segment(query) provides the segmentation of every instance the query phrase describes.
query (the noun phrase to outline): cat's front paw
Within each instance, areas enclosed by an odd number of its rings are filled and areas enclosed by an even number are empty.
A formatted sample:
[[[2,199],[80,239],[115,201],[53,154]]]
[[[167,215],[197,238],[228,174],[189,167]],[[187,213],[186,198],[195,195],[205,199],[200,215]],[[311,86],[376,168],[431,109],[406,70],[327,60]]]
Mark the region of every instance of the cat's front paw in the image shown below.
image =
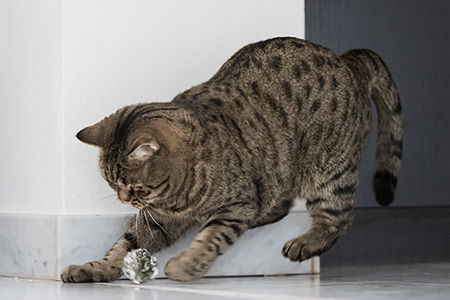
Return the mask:
[[[63,270],[60,276],[61,280],[65,283],[71,283],[94,282],[105,282],[112,281],[119,278],[122,273],[120,269],[113,266],[111,266],[106,270],[99,264],[95,267],[94,263],[88,263],[81,266],[77,265],[71,265],[63,269]]]
[[[204,276],[212,265],[200,261],[194,257],[188,255],[183,252],[170,260],[166,265],[164,271],[165,274],[169,279],[177,281],[186,282],[197,280]]]
[[[92,282],[93,280],[93,276],[91,272],[82,266],[74,265],[70,265],[63,269],[63,270],[60,276],[62,281],[65,283],[73,283],[88,282]]]

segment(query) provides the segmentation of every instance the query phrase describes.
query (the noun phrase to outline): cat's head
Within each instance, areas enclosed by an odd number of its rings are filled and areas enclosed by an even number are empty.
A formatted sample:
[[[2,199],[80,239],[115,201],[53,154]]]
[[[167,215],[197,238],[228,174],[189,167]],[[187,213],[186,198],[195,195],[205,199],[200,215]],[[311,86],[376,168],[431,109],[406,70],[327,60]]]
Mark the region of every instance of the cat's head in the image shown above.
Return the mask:
[[[185,179],[189,152],[189,141],[190,133],[183,124],[187,122],[179,122],[179,116],[184,114],[177,108],[171,108],[164,104],[155,103],[130,106],[124,108],[97,123],[78,132],[77,137],[80,141],[100,148],[100,155],[99,164],[102,175],[108,183],[116,192],[120,201],[138,208],[142,208],[151,204],[164,209],[177,207],[173,196],[180,190]]]

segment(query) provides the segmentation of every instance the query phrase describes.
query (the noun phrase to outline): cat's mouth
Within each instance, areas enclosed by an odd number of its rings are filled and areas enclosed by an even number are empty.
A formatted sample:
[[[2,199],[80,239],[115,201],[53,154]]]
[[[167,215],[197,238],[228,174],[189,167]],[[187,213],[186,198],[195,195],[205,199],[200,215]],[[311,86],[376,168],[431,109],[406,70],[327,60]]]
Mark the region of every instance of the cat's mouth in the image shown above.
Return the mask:
[[[142,209],[146,207],[147,205],[142,203],[142,201],[141,201],[137,198],[136,198],[132,200],[130,204],[134,207],[138,209]]]

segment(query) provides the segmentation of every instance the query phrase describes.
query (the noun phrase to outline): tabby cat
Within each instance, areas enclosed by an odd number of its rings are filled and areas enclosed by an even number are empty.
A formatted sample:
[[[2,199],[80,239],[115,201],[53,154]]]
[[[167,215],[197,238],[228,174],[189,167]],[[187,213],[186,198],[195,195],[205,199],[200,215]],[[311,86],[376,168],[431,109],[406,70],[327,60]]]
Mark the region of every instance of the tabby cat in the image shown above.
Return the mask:
[[[366,145],[371,124],[370,97],[374,100],[378,113],[378,131],[374,187],[377,201],[384,206],[392,202],[402,157],[402,129],[401,106],[396,87],[386,66],[378,55],[368,50],[353,50],[338,56],[328,49],[304,40],[286,37],[267,40],[245,46],[230,58],[211,79],[178,95],[169,103],[147,103],[128,106],[76,134],[79,140],[100,148],[100,169],[103,176],[122,202],[140,209],[124,234],[101,260],[79,266],[71,265],[63,270],[61,277],[64,282],[110,281],[120,277],[123,257],[131,249],[143,247],[154,253],[170,245],[195,225],[201,228],[190,246],[166,264],[164,271],[169,280],[194,281],[206,274],[216,259],[230,248],[246,230],[278,221],[287,215],[295,197],[304,198],[312,223],[307,232],[286,242],[282,250],[283,255],[293,261],[302,261],[327,251],[346,231],[352,222],[356,189],[358,182],[357,167]]]

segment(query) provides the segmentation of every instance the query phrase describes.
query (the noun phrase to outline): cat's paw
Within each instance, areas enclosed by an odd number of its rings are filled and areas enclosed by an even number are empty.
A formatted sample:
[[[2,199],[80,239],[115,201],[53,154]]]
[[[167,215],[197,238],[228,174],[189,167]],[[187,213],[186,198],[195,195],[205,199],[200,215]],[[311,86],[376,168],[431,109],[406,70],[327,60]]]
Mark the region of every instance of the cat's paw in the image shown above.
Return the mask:
[[[92,282],[93,280],[93,276],[92,272],[91,272],[82,266],[74,265],[70,265],[63,269],[63,270],[60,276],[62,281],[65,283],[73,283],[88,282]]]
[[[282,250],[282,254],[286,257],[293,261],[298,261],[300,262],[321,254],[329,249],[334,243],[334,241],[328,242],[326,238],[314,236],[311,234],[306,234],[293,239],[286,242]]]
[[[81,266],[77,265],[71,265],[63,269],[63,270],[60,276],[61,280],[65,283],[71,283],[94,282],[106,282],[115,280],[119,278],[122,274],[121,269],[113,266],[102,266],[99,264],[95,268],[93,263],[88,263]]]
[[[204,262],[197,261],[199,260],[184,253],[186,252],[182,252],[182,253],[168,261],[164,269],[164,272],[167,277],[172,280],[184,282],[188,282],[200,279],[202,277],[206,274],[211,265]]]

